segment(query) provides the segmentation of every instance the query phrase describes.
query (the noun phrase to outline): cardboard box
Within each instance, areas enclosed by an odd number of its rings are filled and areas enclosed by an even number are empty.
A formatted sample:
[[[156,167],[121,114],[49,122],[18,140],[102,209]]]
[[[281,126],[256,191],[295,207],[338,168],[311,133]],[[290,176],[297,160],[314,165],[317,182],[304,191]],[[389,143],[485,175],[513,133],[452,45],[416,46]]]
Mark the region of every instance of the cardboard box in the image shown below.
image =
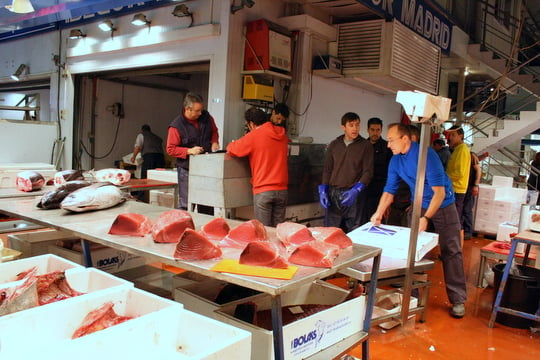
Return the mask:
[[[274,96],[274,87],[272,86],[261,84],[256,83],[254,77],[250,75],[244,75],[243,88],[243,94],[242,98],[248,100],[259,100],[264,101],[273,102]]]
[[[184,308],[186,309],[211,318],[215,318],[215,311],[219,309],[223,304],[216,302],[219,294],[229,284],[226,282],[190,272],[184,272],[173,277],[174,295],[174,300],[183,304]],[[257,292],[250,289],[244,288],[246,297],[244,297],[244,302]],[[236,292],[237,299],[243,296],[237,290]]]
[[[139,339],[129,335],[145,323],[158,312],[170,308],[180,310],[182,305],[131,287],[117,287],[113,289],[105,290],[73,298],[68,301],[61,301],[36,308],[31,311],[23,311],[12,317],[6,318],[0,318],[0,358],[4,359],[17,358],[47,358],[48,354],[57,358],[59,353],[71,346],[79,348],[80,355],[87,358],[79,343],[90,344],[115,351],[120,348],[122,352],[129,350],[124,345],[130,342],[135,345]],[[104,329],[77,339],[71,339],[74,332],[81,324],[86,315],[90,312],[100,307],[107,302],[113,302],[116,314],[123,316],[130,316],[135,318],[109,328]],[[32,337],[32,346],[28,346],[29,333]],[[149,341],[155,341],[155,337],[151,336]],[[155,329],[159,331],[164,329]]]
[[[78,238],[67,233],[61,232],[56,230],[47,229],[45,230],[28,233],[18,233],[7,236],[8,244],[9,248],[22,252],[22,258],[31,257],[39,255],[48,254],[49,250],[48,249],[49,245],[55,245],[59,238],[68,239],[78,239]]]
[[[365,313],[366,297],[362,296],[343,302],[348,294],[346,290],[321,281],[317,281],[282,295],[282,306],[309,304],[325,304],[334,306],[284,326],[283,327],[284,354],[286,360],[303,359],[334,344],[362,330]],[[244,302],[242,301],[230,303],[223,306],[215,313],[217,319],[243,329],[250,331],[252,335],[252,359],[274,359],[273,340],[273,332],[237,319],[233,315],[238,304]],[[271,309],[271,297],[265,293],[256,297],[250,298],[250,301],[255,302],[258,310]]]
[[[175,208],[174,199],[174,189],[165,189],[163,190],[149,190],[149,204],[171,208]]]
[[[75,268],[84,269],[83,267],[78,264],[55,255],[48,254],[44,255],[21,259],[4,263],[0,263],[0,284],[3,283],[13,282],[18,273],[30,270],[32,267],[37,267],[37,274],[44,274],[55,271],[64,271]]]
[[[400,316],[403,295],[394,291],[393,293],[389,294],[385,294],[378,297],[374,306],[373,311],[372,320],[376,320],[382,317],[392,315]],[[391,319],[377,325],[384,329],[390,329],[400,324],[400,321]],[[410,296],[409,309],[416,308],[418,304],[418,300],[416,297]],[[413,318],[416,315],[410,315],[409,319]]]
[[[96,268],[110,273],[114,273],[136,267],[141,266],[146,264],[146,259],[143,257],[131,254],[114,248],[105,247],[95,250],[91,250],[92,266]],[[49,245],[48,249],[50,253],[55,254],[79,264],[85,265],[84,256],[82,252],[65,248],[55,245]]]
[[[369,222],[347,234],[354,243],[372,246],[382,248],[382,255],[388,257],[398,259],[407,259],[409,246],[410,234],[410,228],[397,226],[383,225],[375,227]],[[438,244],[438,233],[422,232],[417,236],[417,246],[415,256],[415,261],[419,261],[431,250]]]

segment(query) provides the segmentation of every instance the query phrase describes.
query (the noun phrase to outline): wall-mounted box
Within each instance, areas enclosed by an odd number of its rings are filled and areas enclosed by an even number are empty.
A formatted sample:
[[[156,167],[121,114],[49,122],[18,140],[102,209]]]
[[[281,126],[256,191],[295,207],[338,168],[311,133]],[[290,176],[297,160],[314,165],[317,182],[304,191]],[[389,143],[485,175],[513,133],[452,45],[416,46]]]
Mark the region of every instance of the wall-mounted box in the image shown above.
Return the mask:
[[[243,99],[248,100],[259,100],[264,101],[273,102],[274,96],[274,90],[273,86],[256,83],[255,78],[250,75],[244,75],[243,84]]]
[[[327,72],[341,75],[342,71],[342,64],[341,60],[335,57],[328,55],[318,55],[313,57],[312,70],[326,70]]]
[[[246,23],[246,37],[244,53],[244,70],[273,70],[285,73],[290,73],[292,66],[292,41],[288,29],[264,19],[260,19]]]

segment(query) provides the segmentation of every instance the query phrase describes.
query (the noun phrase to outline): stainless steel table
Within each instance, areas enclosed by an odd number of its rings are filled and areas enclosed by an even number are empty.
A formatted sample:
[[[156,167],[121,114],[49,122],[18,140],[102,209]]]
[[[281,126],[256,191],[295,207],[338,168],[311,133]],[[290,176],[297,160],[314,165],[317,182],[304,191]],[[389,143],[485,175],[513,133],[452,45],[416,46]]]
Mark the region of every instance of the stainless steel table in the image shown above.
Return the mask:
[[[176,260],[173,256],[176,244],[155,244],[150,236],[138,237],[109,235],[108,230],[119,213],[133,212],[143,214],[154,220],[163,212],[171,209],[133,201],[129,201],[109,209],[83,213],[72,213],[61,209],[43,210],[35,206],[40,197],[32,198],[25,197],[18,199],[0,199],[0,212],[44,225],[56,229],[69,232],[84,239],[91,241],[170,265],[266,293],[272,296],[272,313],[275,359],[284,359],[283,328],[281,308],[281,294],[317,280],[330,276],[359,262],[370,259],[373,261],[369,294],[367,300],[365,319],[363,324],[362,331],[340,343],[332,353],[330,348],[314,355],[313,358],[327,359],[336,356],[361,341],[365,360],[369,358],[368,335],[372,312],[381,252],[381,248],[355,244],[352,248],[343,250],[332,268],[320,268],[300,266],[292,280],[283,280],[216,272],[209,270],[220,260],[188,261]],[[199,228],[214,218],[207,215],[192,213],[195,226]],[[240,250],[234,249],[224,249],[223,258],[237,258]],[[91,254],[87,251],[86,256],[87,264],[91,264]],[[229,220],[231,227],[241,222]],[[272,227],[268,231],[275,231]]]

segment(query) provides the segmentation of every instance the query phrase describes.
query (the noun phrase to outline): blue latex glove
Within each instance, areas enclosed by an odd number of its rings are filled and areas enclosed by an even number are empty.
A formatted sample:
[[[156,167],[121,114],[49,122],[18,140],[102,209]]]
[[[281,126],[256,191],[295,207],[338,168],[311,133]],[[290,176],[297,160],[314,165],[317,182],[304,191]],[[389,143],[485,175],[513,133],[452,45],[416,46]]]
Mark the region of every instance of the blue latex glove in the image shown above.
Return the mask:
[[[365,187],[364,183],[358,182],[350,189],[342,193],[342,198],[340,203],[342,206],[349,207],[353,205],[356,200],[356,199],[359,194]]]
[[[326,184],[322,184],[318,186],[319,195],[320,199],[320,203],[323,208],[328,209],[328,208],[330,205],[330,201],[328,197],[328,185]]]

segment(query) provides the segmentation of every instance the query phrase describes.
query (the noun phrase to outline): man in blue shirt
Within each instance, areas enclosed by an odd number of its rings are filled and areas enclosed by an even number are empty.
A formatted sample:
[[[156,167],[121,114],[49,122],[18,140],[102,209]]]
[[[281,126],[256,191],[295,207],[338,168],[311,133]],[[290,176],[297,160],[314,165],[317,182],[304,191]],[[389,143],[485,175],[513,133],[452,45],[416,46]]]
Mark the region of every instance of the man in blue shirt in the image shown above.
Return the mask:
[[[419,221],[419,232],[425,231],[431,226],[439,235],[439,242],[446,286],[447,295],[452,305],[450,315],[457,318],[465,316],[466,286],[466,279],[464,270],[462,250],[460,240],[460,223],[455,205],[455,199],[452,184],[445,172],[438,156],[433,149],[428,148],[425,177],[425,184],[422,199],[422,216]],[[418,161],[420,147],[418,143],[411,141],[410,131],[405,124],[389,124],[387,135],[388,145],[392,151],[393,155],[389,165],[387,182],[382,196],[376,211],[371,218],[371,222],[375,225],[379,225],[386,210],[393,201],[398,188],[400,179],[406,182],[411,189],[412,199],[414,199]]]

